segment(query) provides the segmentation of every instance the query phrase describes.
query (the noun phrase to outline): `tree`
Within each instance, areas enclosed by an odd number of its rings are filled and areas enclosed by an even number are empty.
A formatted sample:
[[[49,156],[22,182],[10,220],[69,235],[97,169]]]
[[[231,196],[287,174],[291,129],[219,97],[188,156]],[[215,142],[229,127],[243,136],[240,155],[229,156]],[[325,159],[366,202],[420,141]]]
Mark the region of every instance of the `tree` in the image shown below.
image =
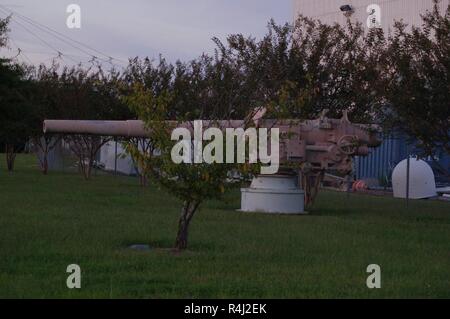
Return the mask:
[[[174,68],[173,65],[167,63],[165,59],[160,56],[159,65],[154,65],[152,61],[147,58],[140,60],[137,58],[131,59],[130,62],[121,79],[119,87],[120,94],[123,96],[127,96],[133,93],[134,88],[138,84],[156,96],[160,95],[165,90],[171,89],[171,82],[173,75]],[[133,138],[123,140],[126,147],[128,144],[133,145],[133,149],[138,149],[143,153],[150,155],[154,154],[155,149],[151,139],[143,138]],[[146,173],[145,163],[141,162],[135,157],[133,152],[129,153],[137,167],[137,173],[139,177],[140,185],[144,187],[148,186],[148,177]],[[137,119],[137,114],[130,107],[130,119]]]
[[[450,61],[450,5],[444,14],[440,12],[436,1],[434,9],[423,16],[423,27],[414,27],[409,28],[403,23],[396,23],[393,35],[390,36],[385,53],[383,84],[380,88],[378,96],[387,105],[380,113],[387,129],[399,129],[418,140],[418,145],[425,155],[431,155],[438,149],[445,149],[447,153],[450,153]]]
[[[149,156],[153,155],[156,150],[152,143],[151,139],[140,137],[137,137],[128,139],[123,143],[126,149],[128,144],[132,144],[134,149],[139,149],[141,153],[148,154]],[[139,182],[141,187],[146,187],[149,185],[148,181],[148,177],[146,171],[145,163],[139,161],[138,158],[135,158],[134,153],[129,153],[133,161],[136,165],[137,174],[139,178]]]
[[[27,95],[29,88],[29,83],[23,80],[24,72],[22,66],[15,64],[11,64],[7,61],[0,59],[0,141],[5,147],[6,161],[8,171],[13,172],[16,154],[24,149],[26,143],[29,136],[30,114],[30,104]]]
[[[38,158],[41,171],[45,176],[48,172],[48,156],[51,150],[53,150],[61,140],[61,136],[50,134],[44,134],[42,128],[42,124],[45,119],[53,119],[63,117],[63,107],[60,103],[60,97],[61,91],[58,70],[58,65],[54,64],[49,67],[42,65],[34,70],[33,81],[33,95],[32,100],[33,106],[32,113],[33,119],[31,127],[31,141]]]
[[[8,171],[13,171],[17,152],[21,151],[24,147],[27,141],[29,134],[30,120],[31,122],[30,111],[31,107],[30,100],[31,87],[29,79],[27,77],[27,70],[25,66],[14,63],[6,59],[0,59],[0,143],[4,145],[5,149],[7,167]],[[7,39],[7,33],[8,19],[4,20],[0,20],[0,47],[6,45]]]
[[[361,122],[370,122],[376,105],[372,86],[379,75],[378,62],[380,58],[380,52],[374,49],[383,39],[382,30],[373,30],[367,36],[361,25],[348,22],[346,26],[323,24],[319,21],[300,16],[294,24],[276,25],[272,20],[268,26],[268,33],[261,41],[239,34],[230,36],[225,45],[215,38],[215,40],[222,53],[229,58],[236,69],[244,75],[242,85],[248,88],[244,91],[254,93],[246,100],[253,106],[264,106],[269,110],[268,116],[272,118],[286,118],[309,119],[316,118],[327,108],[329,116],[341,116],[343,111],[348,111],[351,120]]]
[[[170,132],[176,124],[167,125],[167,119],[179,124],[197,119],[212,120],[251,119],[253,110],[264,106],[268,111],[269,116],[275,118],[312,119],[328,108],[333,116],[350,110],[353,118],[368,121],[373,112],[374,102],[371,82],[378,76],[377,61],[380,53],[368,49],[383,39],[380,32],[373,32],[367,39],[361,26],[349,23],[346,28],[324,25],[319,22],[301,17],[295,25],[278,26],[272,21],[269,25],[269,33],[260,41],[240,35],[231,35],[224,44],[216,38],[217,49],[214,56],[203,55],[199,58],[188,63],[177,62],[173,66],[162,59],[155,65],[149,60],[140,61],[136,59],[132,61],[125,77],[128,91],[126,101],[151,131],[150,140],[155,149],[160,150],[160,156],[140,151],[135,145],[128,144],[129,151],[148,175],[153,177],[157,182],[183,201],[175,248],[181,250],[187,247],[189,225],[198,208],[205,200],[221,197],[224,189],[233,186],[228,183],[228,173],[234,169],[249,175],[256,170],[255,165],[205,164],[173,164],[170,151],[175,142],[170,139]]]
[[[144,152],[133,144],[129,143],[127,148],[143,169],[146,175],[153,178],[156,182],[182,201],[183,203],[178,224],[178,230],[174,247],[180,251],[186,249],[188,245],[188,233],[190,224],[195,214],[204,201],[212,199],[221,199],[226,189],[239,185],[229,180],[229,172],[234,169],[249,173],[256,167],[246,166],[244,170],[241,164],[224,164],[215,162],[211,164],[189,164],[185,163],[177,164],[173,162],[171,155],[172,148],[177,141],[171,141],[171,131],[177,126],[192,120],[199,119],[215,121],[219,119],[229,119],[239,111],[239,104],[233,104],[232,101],[238,101],[240,89],[234,81],[236,79],[232,69],[228,68],[226,61],[218,56],[214,58],[203,56],[198,59],[185,64],[178,62],[176,66],[168,68],[171,75],[160,89],[155,90],[155,86],[143,81],[138,81],[131,86],[132,92],[124,99],[130,107],[146,125],[151,132],[149,139],[151,144],[161,154],[157,156],[148,152]],[[161,74],[161,68],[166,69],[166,65],[158,65],[154,74]],[[162,83],[160,76],[155,76],[151,83]]]
[[[1,19],[0,17],[0,48],[5,46],[7,43],[8,38],[7,35],[8,31],[8,26],[10,18],[9,17],[5,19]]]
[[[225,44],[215,38],[219,51],[229,60],[238,74],[242,74],[241,86],[244,92],[249,93],[245,98],[250,107],[264,106],[268,110],[267,118],[312,120],[324,114],[334,117],[340,117],[345,112],[353,122],[370,123],[379,105],[375,95],[381,70],[379,66],[383,57],[384,36],[382,30],[375,29],[366,34],[360,23],[352,23],[349,18],[345,26],[324,24],[317,20],[300,16],[293,24],[278,25],[272,20],[268,25],[268,33],[260,40],[239,34],[230,36]],[[307,163],[283,163],[301,173],[305,191],[305,204],[312,204],[317,191],[310,192],[310,188],[317,190],[323,178],[325,170],[309,170]]]
[[[238,72],[234,64],[221,52],[217,51],[214,57],[203,55],[197,59],[186,63],[178,61],[174,65],[169,63],[162,57],[156,62],[148,59],[140,60],[136,58],[131,61],[123,77],[121,94],[125,96],[132,95],[137,85],[144,90],[146,94],[156,97],[169,93],[171,97],[171,101],[164,118],[168,120],[223,119],[243,119],[247,113],[252,111],[248,98],[250,97],[250,88],[243,86],[244,74]],[[134,141],[134,149],[141,143],[141,149],[147,149],[147,154],[152,154],[155,147],[150,140],[142,139]],[[139,172],[145,171],[140,166],[144,164],[134,157],[134,153],[130,154],[138,164]],[[141,184],[146,184],[146,177],[144,173],[140,175]],[[133,112],[137,112],[134,107]]]
[[[67,68],[66,66],[63,70],[59,78],[60,94],[59,103],[63,109],[62,114],[62,118],[66,119],[91,120],[121,120],[128,119],[130,113],[127,107],[120,101],[118,87],[118,83],[120,79],[120,74],[112,69],[109,73],[105,73],[100,67],[96,68],[84,69],[80,67]],[[102,146],[111,141],[111,137],[107,136],[74,135],[65,137],[73,153],[77,156],[80,170],[86,179],[90,178],[95,159],[98,152]]]

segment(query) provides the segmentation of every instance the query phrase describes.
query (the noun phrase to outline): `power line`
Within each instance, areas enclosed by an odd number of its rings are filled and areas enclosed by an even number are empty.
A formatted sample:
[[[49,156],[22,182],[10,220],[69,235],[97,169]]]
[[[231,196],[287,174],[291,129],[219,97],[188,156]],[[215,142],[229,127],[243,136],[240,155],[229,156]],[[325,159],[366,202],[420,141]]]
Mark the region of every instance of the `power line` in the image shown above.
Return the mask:
[[[65,58],[71,61],[77,65],[89,64],[94,65],[100,65],[99,61],[111,64],[110,66],[122,68],[124,67],[113,63],[113,59],[122,63],[123,61],[112,57],[88,46],[78,41],[72,39],[42,24],[13,11],[9,9],[4,9],[4,6],[0,4],[0,11],[8,17],[11,17],[11,20],[40,41],[47,47],[48,47],[58,55],[51,60],[59,59],[64,60]],[[87,55],[87,57],[63,53],[63,50],[58,49],[40,36],[28,28],[16,18],[16,16],[39,31],[44,32],[78,50]],[[107,57],[107,59],[100,58],[81,48],[68,41],[79,43],[84,46]],[[16,45],[26,59],[31,62],[31,60],[24,54],[24,50],[20,48]],[[87,62],[82,60],[78,61],[72,58],[72,57],[85,59],[90,58]],[[45,27],[55,33],[60,34],[60,36],[55,35],[44,29]],[[40,53],[43,54],[52,54],[50,53]],[[25,19],[31,20],[29,22]],[[68,40],[64,39],[63,37],[67,38]],[[26,51],[31,53],[31,51]]]
[[[34,64],[28,56],[28,53],[36,55],[44,55],[48,56],[54,54],[54,52],[46,52],[29,50],[25,50],[18,45],[12,38],[8,38],[17,50],[17,54],[13,57],[10,58],[17,60],[19,56],[23,56],[30,64]],[[39,63],[45,63],[51,60],[52,61],[56,61],[54,60],[59,59],[63,60],[64,56],[74,58],[81,59],[75,63],[79,64],[84,65],[91,65],[93,64],[88,61],[86,61],[87,56],[82,56],[69,54],[65,54],[63,55],[58,53],[58,55],[43,60]],[[12,51],[12,48],[8,48],[9,51]],[[85,58],[85,61],[81,60]]]
[[[77,49],[86,54],[90,56],[92,55],[90,52],[86,51],[79,47],[74,45],[70,42],[61,37],[54,35],[47,31],[43,28],[28,21],[22,18],[22,20],[29,23],[35,27],[55,37],[61,41],[71,46],[76,49]],[[106,60],[103,61],[107,62]]]
[[[43,39],[38,35],[34,32],[15,19],[12,19],[16,24],[20,26],[26,31],[43,43],[45,45],[54,51],[59,55],[63,55],[63,53],[59,50],[52,46],[50,43]],[[79,62],[75,60],[69,57],[67,57],[75,63],[77,64]],[[0,10],[7,14],[9,13],[1,8],[0,9]]]
[[[0,4],[0,7],[14,14],[23,20],[29,23],[35,27],[53,36],[86,54],[101,60],[112,64],[112,60],[114,60],[127,64],[128,62],[122,60],[111,56],[100,51],[86,44],[74,39],[69,37],[64,34],[53,29],[41,23],[23,15],[4,6]],[[102,55],[108,59],[102,59],[71,43],[71,41],[96,53]]]
[[[16,46],[18,51],[18,55],[14,58],[16,58],[21,55],[31,64],[33,64],[32,62],[19,46],[17,44],[13,39],[10,39],[13,44],[14,45]]]
[[[13,56],[8,56],[4,55],[5,58],[19,62],[19,56],[23,56],[30,64],[33,64],[31,60],[29,58],[25,53],[23,49],[21,49],[13,39],[8,39],[10,40],[12,45],[17,49],[13,50],[13,48],[9,46],[6,47],[9,52],[13,53],[13,51],[17,51],[17,53]]]
[[[22,48],[21,47],[22,52],[24,52],[37,55],[53,55],[54,53],[55,52],[41,51],[29,50],[25,50]],[[71,56],[69,57],[80,59],[80,61],[82,63],[88,63],[89,60],[85,61],[82,61],[81,59],[90,59],[91,57],[90,55],[89,57],[85,56],[78,55],[72,54],[68,54],[66,53],[63,55],[67,56]],[[13,41],[13,39],[11,37],[9,40]],[[18,47],[18,46],[16,43],[15,45]],[[52,58],[54,58],[53,56]]]
[[[35,27],[53,36],[61,41],[78,50],[88,55],[88,56],[92,56],[93,55],[89,52],[73,44],[60,36],[54,35],[42,27],[38,26],[40,25],[35,25],[34,23],[22,18],[22,20],[29,23]],[[109,60],[98,58],[99,59],[105,62],[106,62],[113,64]],[[65,54],[66,56],[69,54]]]

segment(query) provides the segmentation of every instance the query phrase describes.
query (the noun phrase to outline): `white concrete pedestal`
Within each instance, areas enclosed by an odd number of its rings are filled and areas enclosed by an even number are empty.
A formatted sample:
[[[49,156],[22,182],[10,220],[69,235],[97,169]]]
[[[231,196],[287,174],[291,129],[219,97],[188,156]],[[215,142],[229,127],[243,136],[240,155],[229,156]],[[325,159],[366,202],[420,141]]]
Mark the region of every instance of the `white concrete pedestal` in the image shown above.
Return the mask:
[[[257,212],[279,214],[306,214],[304,210],[304,191],[297,186],[297,176],[281,175],[262,175],[253,179],[250,188],[245,188],[241,189],[241,211],[248,212]]]

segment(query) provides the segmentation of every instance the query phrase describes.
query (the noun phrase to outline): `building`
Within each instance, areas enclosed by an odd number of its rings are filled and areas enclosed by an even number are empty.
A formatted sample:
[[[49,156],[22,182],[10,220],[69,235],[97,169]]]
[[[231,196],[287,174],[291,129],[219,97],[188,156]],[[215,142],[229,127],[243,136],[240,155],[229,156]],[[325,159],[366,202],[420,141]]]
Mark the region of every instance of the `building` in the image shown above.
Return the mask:
[[[300,15],[320,20],[324,23],[329,24],[337,23],[340,24],[345,24],[348,16],[354,21],[360,21],[366,28],[375,27],[381,27],[386,32],[391,29],[395,21],[402,20],[409,25],[422,25],[421,15],[427,11],[433,9],[433,0],[294,0],[294,19]],[[445,12],[450,2],[450,0],[441,0],[439,5],[441,12]]]

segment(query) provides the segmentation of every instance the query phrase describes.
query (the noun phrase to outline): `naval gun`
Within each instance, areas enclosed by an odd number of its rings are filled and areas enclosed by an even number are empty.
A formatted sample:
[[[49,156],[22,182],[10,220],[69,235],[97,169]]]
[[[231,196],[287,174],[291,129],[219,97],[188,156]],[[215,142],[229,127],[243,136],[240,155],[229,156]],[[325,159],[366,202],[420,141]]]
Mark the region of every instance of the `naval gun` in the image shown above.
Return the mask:
[[[352,158],[356,156],[367,156],[370,152],[370,148],[378,147],[381,143],[379,136],[379,129],[376,125],[351,123],[345,111],[341,119],[328,118],[325,110],[319,118],[313,120],[263,119],[264,111],[255,113],[250,121],[252,126],[258,128],[278,128],[280,133],[279,154],[281,167],[278,173],[273,175],[261,175],[254,178],[250,187],[242,190],[242,211],[257,211],[277,213],[304,213],[304,204],[310,204],[317,194],[320,183],[326,171],[339,172],[343,175],[348,174],[352,171]],[[130,138],[147,138],[151,136],[151,129],[148,129],[144,122],[139,120],[117,121],[54,120],[45,120],[43,124],[43,133],[51,133],[71,135],[91,135]],[[229,128],[244,128],[249,126],[249,120],[223,120],[221,121],[203,121],[203,127],[215,126],[222,129]],[[179,123],[172,120],[173,127],[183,127],[192,130],[194,126],[192,122]],[[297,167],[296,173],[291,167]]]

